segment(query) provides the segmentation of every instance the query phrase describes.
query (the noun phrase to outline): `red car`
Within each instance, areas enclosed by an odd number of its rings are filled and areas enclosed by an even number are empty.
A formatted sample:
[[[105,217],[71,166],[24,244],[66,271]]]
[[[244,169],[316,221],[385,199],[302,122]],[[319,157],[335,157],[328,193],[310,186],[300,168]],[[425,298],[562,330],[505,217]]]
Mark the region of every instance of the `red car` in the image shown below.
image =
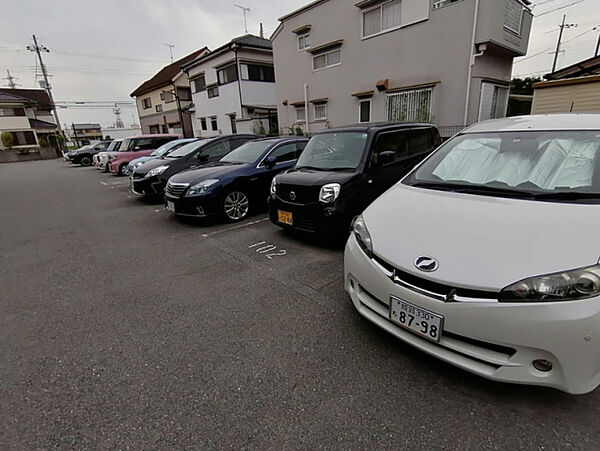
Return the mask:
[[[128,163],[134,159],[148,155],[157,148],[170,141],[181,138],[181,135],[169,134],[151,134],[149,135],[140,135],[124,139],[120,147],[119,151],[113,152],[109,152],[109,157],[108,168],[110,172],[126,176]]]

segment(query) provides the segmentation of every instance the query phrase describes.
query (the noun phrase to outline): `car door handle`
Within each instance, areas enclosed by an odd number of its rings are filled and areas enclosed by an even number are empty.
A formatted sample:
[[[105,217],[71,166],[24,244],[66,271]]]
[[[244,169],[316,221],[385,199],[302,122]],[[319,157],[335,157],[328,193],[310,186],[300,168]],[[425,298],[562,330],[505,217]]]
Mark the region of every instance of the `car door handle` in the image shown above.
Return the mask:
[[[250,178],[250,181],[254,181],[258,180],[258,177],[254,177]]]

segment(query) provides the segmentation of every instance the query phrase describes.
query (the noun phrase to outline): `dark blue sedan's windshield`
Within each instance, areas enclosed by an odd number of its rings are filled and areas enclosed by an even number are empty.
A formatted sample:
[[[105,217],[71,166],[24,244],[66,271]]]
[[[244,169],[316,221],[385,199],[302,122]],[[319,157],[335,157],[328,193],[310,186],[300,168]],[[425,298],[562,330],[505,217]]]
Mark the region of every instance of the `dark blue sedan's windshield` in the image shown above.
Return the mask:
[[[250,163],[254,162],[261,157],[261,156],[269,147],[273,145],[273,141],[255,141],[246,143],[231,152],[220,160],[221,162],[236,163]]]
[[[200,139],[200,140],[189,143],[182,146],[174,151],[167,154],[167,158],[178,158],[186,156],[192,153],[198,149],[203,146],[212,139]]]

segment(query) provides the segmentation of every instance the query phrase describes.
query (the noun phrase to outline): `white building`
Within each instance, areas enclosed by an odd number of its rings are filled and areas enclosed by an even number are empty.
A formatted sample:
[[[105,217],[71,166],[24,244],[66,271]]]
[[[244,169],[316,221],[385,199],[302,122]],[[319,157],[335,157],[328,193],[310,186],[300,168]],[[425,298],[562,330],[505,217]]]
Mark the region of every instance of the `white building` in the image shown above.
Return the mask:
[[[246,35],[237,38],[209,53],[198,57],[181,67],[188,75],[192,90],[193,110],[193,123],[194,137],[208,137],[223,134],[248,133],[262,134],[278,132],[274,69],[271,42],[266,39],[251,35]]]

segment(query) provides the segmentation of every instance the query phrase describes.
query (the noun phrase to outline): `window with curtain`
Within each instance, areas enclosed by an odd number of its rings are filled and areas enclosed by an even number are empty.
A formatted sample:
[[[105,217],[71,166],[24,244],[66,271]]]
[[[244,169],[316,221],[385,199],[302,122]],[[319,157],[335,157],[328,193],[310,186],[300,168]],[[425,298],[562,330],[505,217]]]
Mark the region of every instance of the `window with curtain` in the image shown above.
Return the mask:
[[[367,37],[389,30],[400,27],[401,25],[401,0],[394,0],[380,5],[363,13],[363,37]]]

